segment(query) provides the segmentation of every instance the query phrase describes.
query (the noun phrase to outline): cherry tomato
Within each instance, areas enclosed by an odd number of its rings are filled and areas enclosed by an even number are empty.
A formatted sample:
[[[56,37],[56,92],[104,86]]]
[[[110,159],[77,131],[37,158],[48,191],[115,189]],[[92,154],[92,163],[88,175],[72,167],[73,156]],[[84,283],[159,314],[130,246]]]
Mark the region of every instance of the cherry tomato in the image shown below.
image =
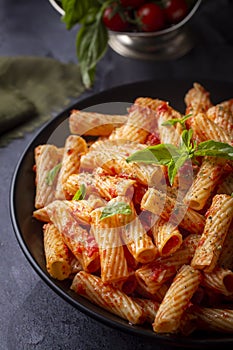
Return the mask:
[[[168,23],[173,24],[175,24],[179,22],[187,15],[188,11],[188,6],[185,0],[169,0],[165,2],[164,9],[165,17]]]
[[[103,22],[107,28],[113,31],[125,31],[127,30],[129,26],[129,25],[125,18],[124,20],[124,16],[123,12],[121,15],[119,12],[117,12],[115,8],[116,4],[113,3],[112,5],[106,8],[103,14]]]
[[[165,25],[165,21],[164,14],[162,8],[157,5],[154,3],[147,3],[143,5],[137,10],[137,16],[140,22],[140,29],[143,31],[147,32],[151,32],[163,29]]]
[[[124,7],[138,8],[139,7],[145,3],[145,0],[120,0],[121,5]]]

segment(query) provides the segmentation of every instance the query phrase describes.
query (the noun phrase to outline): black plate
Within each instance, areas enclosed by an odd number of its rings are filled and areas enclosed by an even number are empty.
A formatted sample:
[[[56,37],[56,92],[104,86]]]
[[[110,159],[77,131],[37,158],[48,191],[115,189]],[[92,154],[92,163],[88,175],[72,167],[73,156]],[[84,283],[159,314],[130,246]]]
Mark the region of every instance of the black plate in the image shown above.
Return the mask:
[[[161,81],[154,81],[138,82],[113,88],[90,97],[83,100],[70,107],[46,124],[29,145],[26,149],[18,163],[12,179],[10,198],[10,208],[13,227],[20,246],[32,266],[44,281],[59,295],[79,310],[96,319],[110,326],[132,334],[136,334],[150,339],[156,341],[156,344],[164,344],[176,346],[201,347],[211,347],[222,344],[225,346],[233,344],[233,335],[217,334],[203,332],[195,333],[188,337],[184,337],[176,335],[159,335],[153,332],[151,328],[142,326],[134,326],[112,314],[94,305],[87,300],[77,295],[69,289],[70,283],[66,281],[56,281],[49,276],[46,270],[43,248],[41,224],[32,218],[32,213],[34,209],[34,198],[35,194],[33,166],[34,162],[33,152],[35,147],[40,144],[53,142],[58,145],[63,142],[68,132],[67,123],[69,112],[72,108],[81,109],[87,108],[92,106],[92,110],[105,108],[104,112],[108,113],[108,107],[115,108],[115,113],[121,113],[120,108],[125,105],[116,102],[128,102],[132,103],[136,97],[145,96],[163,99],[169,101],[171,106],[183,112],[185,106],[183,101],[185,93],[192,87],[193,81],[189,80],[181,81],[177,80]],[[233,97],[233,84],[224,82],[219,82],[207,80],[199,81],[210,92],[213,103],[217,103]]]

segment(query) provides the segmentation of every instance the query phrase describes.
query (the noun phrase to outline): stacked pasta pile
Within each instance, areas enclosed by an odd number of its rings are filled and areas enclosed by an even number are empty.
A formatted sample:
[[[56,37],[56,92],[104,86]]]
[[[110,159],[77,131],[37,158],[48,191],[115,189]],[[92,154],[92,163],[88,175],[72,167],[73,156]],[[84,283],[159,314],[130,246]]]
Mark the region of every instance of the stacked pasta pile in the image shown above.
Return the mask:
[[[233,332],[233,196],[232,154],[228,159],[207,155],[191,160],[192,150],[186,161],[178,167],[179,157],[174,164],[164,161],[165,154],[160,156],[160,161],[129,161],[134,154],[147,154],[148,146],[167,144],[173,150],[180,145],[184,130],[192,130],[186,144],[198,145],[210,139],[228,145],[232,144],[233,112],[233,99],[212,105],[209,93],[200,84],[196,83],[185,95],[187,118],[164,101],[145,97],[137,98],[128,111],[127,116],[107,115],[77,111],[72,111],[69,120],[71,135],[67,137],[63,149],[49,144],[37,146],[35,151],[36,192],[34,217],[43,222],[44,246],[47,270],[52,277],[60,280],[71,279],[71,289],[103,308],[135,324],[150,323],[156,333],[179,333],[187,335],[197,329],[211,329],[223,332]],[[97,136],[90,142],[86,142],[85,135]],[[171,167],[173,176],[171,181]]]

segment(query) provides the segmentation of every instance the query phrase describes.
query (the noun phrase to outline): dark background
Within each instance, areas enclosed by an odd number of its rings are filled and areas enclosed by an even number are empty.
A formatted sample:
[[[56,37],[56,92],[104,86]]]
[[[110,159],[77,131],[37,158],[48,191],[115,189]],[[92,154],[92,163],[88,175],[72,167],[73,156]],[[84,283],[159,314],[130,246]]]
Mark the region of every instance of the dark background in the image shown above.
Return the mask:
[[[19,158],[28,143],[33,137],[35,133],[28,133],[24,138],[13,141],[6,147],[0,149],[0,206],[1,220],[0,243],[0,350],[49,349],[55,350],[64,349],[78,350],[99,349],[125,350],[132,349],[162,349],[158,344],[148,344],[145,340],[105,326],[76,310],[53,292],[40,278],[29,265],[18,244],[14,234],[9,215],[9,192],[12,175]],[[88,95],[119,85],[149,79],[190,79],[194,81],[200,81],[207,79],[233,83],[233,1],[221,0],[214,1],[204,0],[198,12],[192,22],[192,27],[195,33],[196,45],[193,50],[183,57],[174,61],[162,62],[149,62],[129,59],[120,56],[109,48],[105,56],[98,65],[95,85]],[[0,0],[0,56],[32,55],[52,57],[65,62],[76,62],[75,45],[76,28],[69,32],[65,30],[64,24],[60,21],[60,17],[46,0]]]

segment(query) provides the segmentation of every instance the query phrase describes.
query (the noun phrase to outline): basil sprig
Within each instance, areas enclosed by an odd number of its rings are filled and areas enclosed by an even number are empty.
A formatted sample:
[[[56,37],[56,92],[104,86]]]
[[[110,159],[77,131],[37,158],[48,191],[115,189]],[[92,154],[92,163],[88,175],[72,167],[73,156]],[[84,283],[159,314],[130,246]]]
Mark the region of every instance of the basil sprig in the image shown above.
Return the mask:
[[[75,194],[72,199],[73,200],[77,200],[75,201],[82,200],[85,198],[86,194],[86,188],[84,184],[81,184],[80,187]]]
[[[48,172],[46,176],[46,183],[48,186],[52,186],[53,183],[61,167],[62,163],[59,163],[55,166],[49,171]]]
[[[100,218],[100,220],[102,220],[108,217],[110,217],[117,214],[130,215],[132,212],[130,205],[124,202],[116,202],[118,203],[114,203],[103,208]]]
[[[192,136],[193,132],[191,128],[188,130],[183,130],[181,137],[181,141],[179,147],[169,144],[161,144],[153,146],[150,146],[143,150],[134,153],[125,160],[128,162],[141,162],[151,164],[158,164],[167,166],[168,172],[168,176],[171,186],[178,171],[184,164],[189,158],[195,160],[195,157],[200,156],[211,156],[224,158],[229,160],[233,160],[233,147],[228,144],[211,140],[205,141],[198,144],[192,141]]]
[[[86,0],[62,0],[62,6],[65,12],[63,19],[67,29],[71,29],[74,25],[79,24],[79,28],[76,40],[76,50],[79,64],[84,85],[88,88],[93,84],[95,75],[96,65],[106,52],[108,40],[108,32],[102,20],[102,16],[105,9],[113,0],[106,1]]]

